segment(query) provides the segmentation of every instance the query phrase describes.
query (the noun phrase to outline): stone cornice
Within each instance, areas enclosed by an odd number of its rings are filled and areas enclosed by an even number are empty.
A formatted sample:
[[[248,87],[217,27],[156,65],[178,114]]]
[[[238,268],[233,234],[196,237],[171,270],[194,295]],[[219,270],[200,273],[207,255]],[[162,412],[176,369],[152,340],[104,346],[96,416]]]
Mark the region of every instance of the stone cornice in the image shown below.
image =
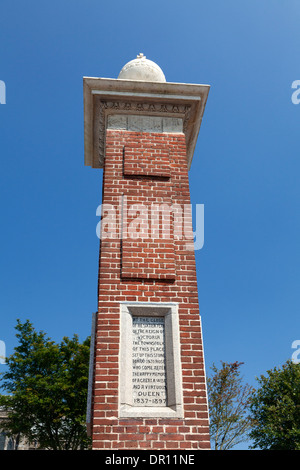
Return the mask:
[[[145,82],[129,80],[83,77],[84,99],[84,142],[85,164],[94,168],[102,168],[104,160],[105,137],[108,115],[119,114],[148,116],[177,117],[183,119],[183,130],[186,139],[188,168],[190,168],[197,139],[209,91],[209,85],[184,84],[178,83]]]

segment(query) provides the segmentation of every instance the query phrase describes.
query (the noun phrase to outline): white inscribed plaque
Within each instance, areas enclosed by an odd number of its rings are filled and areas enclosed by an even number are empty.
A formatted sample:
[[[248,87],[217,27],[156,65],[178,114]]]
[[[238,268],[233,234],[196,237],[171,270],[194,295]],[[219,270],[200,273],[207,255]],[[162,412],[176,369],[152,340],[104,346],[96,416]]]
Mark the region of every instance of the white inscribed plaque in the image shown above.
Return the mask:
[[[166,374],[165,359],[165,328],[164,317],[146,316],[133,316],[133,331],[132,358],[133,362],[132,367],[132,372],[133,406],[167,406]]]

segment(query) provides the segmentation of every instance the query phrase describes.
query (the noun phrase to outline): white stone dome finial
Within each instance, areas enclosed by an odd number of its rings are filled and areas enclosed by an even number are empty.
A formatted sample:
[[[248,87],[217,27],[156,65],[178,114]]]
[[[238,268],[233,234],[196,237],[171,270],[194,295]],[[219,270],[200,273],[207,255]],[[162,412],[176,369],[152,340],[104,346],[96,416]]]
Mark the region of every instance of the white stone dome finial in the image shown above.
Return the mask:
[[[143,53],[139,53],[135,59],[127,63],[122,69],[119,74],[118,79],[129,80],[134,80],[150,82],[166,82],[166,79],[162,70],[157,64],[150,60],[146,58]]]

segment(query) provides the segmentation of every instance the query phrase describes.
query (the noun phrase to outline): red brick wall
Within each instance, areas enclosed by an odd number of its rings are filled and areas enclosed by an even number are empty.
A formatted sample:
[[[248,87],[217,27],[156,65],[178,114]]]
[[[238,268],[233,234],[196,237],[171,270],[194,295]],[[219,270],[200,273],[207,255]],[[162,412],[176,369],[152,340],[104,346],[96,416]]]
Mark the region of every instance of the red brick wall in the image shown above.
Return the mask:
[[[126,239],[121,241],[119,237],[101,240],[99,268],[99,301],[96,340],[93,403],[93,449],[210,449],[204,365],[194,252],[186,249],[186,240],[177,240],[172,231],[168,240],[146,238],[133,241]],[[178,302],[179,314],[184,410],[184,419],[156,418],[118,418],[119,342],[120,301]],[[113,204],[117,209],[122,194],[126,196],[128,209],[134,202],[149,205],[153,203],[186,204],[190,202],[188,174],[185,150],[185,138],[183,134],[154,134],[113,130],[108,130],[106,136],[106,154],[103,181],[103,204]],[[160,242],[166,243],[162,251]],[[117,224],[120,219],[118,213]]]

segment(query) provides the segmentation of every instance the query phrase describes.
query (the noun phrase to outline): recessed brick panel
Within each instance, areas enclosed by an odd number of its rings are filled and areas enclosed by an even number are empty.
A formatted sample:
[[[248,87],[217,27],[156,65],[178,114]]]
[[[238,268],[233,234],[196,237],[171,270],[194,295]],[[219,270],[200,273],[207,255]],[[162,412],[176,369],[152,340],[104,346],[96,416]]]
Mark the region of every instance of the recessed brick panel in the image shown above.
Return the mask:
[[[150,241],[144,240],[135,241],[129,240],[122,240],[122,278],[141,279],[175,280],[175,259],[173,239],[155,239]]]
[[[161,177],[170,177],[170,149],[168,145],[167,139],[162,139],[160,135],[156,140],[155,136],[151,139],[151,143],[145,141],[143,133],[137,143],[133,144],[127,144],[124,148],[124,176],[138,176]]]
[[[123,223],[123,228],[121,248],[121,278],[140,279],[149,279],[174,280],[176,271],[175,262],[175,257],[173,217],[173,213],[171,209],[171,196],[169,186],[159,182],[152,183],[149,181],[141,181],[137,184],[132,184],[127,188],[126,197],[126,204],[124,204],[122,217]],[[139,199],[139,203],[135,202]]]

